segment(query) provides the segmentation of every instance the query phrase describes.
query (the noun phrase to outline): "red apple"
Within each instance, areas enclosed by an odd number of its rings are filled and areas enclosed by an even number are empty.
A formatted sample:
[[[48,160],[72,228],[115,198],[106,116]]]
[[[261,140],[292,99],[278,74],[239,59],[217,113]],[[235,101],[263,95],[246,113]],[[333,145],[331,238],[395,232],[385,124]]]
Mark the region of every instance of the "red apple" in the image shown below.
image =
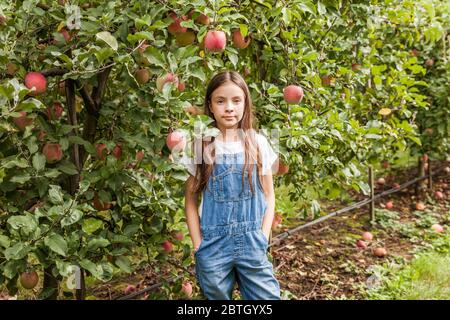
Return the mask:
[[[49,120],[57,120],[61,117],[64,110],[60,102],[54,102],[52,107],[47,107],[46,112],[47,116]]]
[[[124,294],[126,295],[131,294],[131,293],[136,291],[136,289],[137,289],[135,285],[133,285],[129,284],[129,286],[128,284],[124,290]]]
[[[433,128],[426,128],[425,130],[425,134],[429,136],[432,136],[434,132]]]
[[[355,71],[359,70],[360,66],[360,65],[356,63],[352,63],[351,67],[353,71]]]
[[[150,78],[150,72],[146,69],[140,69],[136,71],[135,74],[136,81],[140,84],[144,84],[148,82]]]
[[[195,42],[196,36],[194,32],[192,31],[187,31],[183,33],[179,33],[175,35],[176,41],[179,46],[187,46],[192,44]]]
[[[168,27],[168,32],[174,35],[181,33],[183,33],[187,31],[187,29],[186,27],[182,27],[181,24],[182,21],[186,21],[187,19],[185,16],[179,17],[174,13],[172,13],[174,12],[170,13],[170,17],[171,17],[173,21]]]
[[[361,240],[357,240],[356,245],[358,248],[362,248],[363,249],[367,248],[367,245],[365,241]]]
[[[272,227],[273,229],[277,228],[280,223],[281,225],[282,219],[282,215],[279,213],[275,213],[274,218],[272,223]]]
[[[6,74],[12,76],[14,75],[18,68],[16,64],[9,62],[8,62],[6,66]]]
[[[96,210],[100,211],[104,211],[110,209],[112,206],[112,204],[107,202],[104,202],[101,200],[100,199],[96,193],[93,200],[93,205]]]
[[[66,42],[66,43],[70,42],[72,38],[67,29],[66,28],[62,28],[59,32],[62,34]]]
[[[137,61],[139,63],[147,66],[151,64],[150,63],[146,57],[144,56],[144,52],[149,45],[144,41],[143,44],[142,42],[138,48],[138,52]]]
[[[199,108],[192,105],[188,105],[190,106],[185,107],[185,111],[190,114],[193,115],[198,115],[203,114],[203,111]]]
[[[292,104],[299,103],[302,101],[304,94],[302,87],[295,85],[290,85],[286,87],[285,87],[283,91],[284,99],[287,103]]]
[[[434,231],[438,233],[442,233],[444,230],[444,228],[439,224],[433,224],[431,227]]]
[[[38,140],[42,142],[44,141],[47,133],[46,132],[41,130],[38,135]]]
[[[169,149],[172,150],[176,147],[177,150],[182,150],[185,148],[186,144],[186,139],[183,133],[182,132],[174,131],[169,134],[166,139],[166,143]]]
[[[97,157],[100,160],[105,160],[108,151],[106,145],[106,144],[101,143],[96,145]]]
[[[289,166],[287,165],[283,162],[278,159],[277,158],[277,163],[275,165],[279,166],[276,169],[278,170],[274,172],[273,175],[278,176],[283,175],[289,172]]]
[[[138,162],[142,160],[144,157],[144,151],[137,151],[136,154],[136,159]]]
[[[168,253],[172,251],[173,249],[173,245],[170,241],[166,240],[164,242],[163,240],[162,246],[165,252],[166,251]]]
[[[221,31],[208,31],[204,39],[204,44],[206,49],[213,52],[220,52],[224,50],[226,46],[226,37],[225,32]]]
[[[373,240],[373,236],[372,233],[368,232],[364,232],[362,235],[362,239],[366,241],[370,241]]]
[[[46,144],[45,144],[42,150],[42,152],[44,155],[48,163],[52,163],[60,161],[62,159],[63,155],[62,149],[60,144],[56,143],[48,143]]]
[[[184,282],[182,285],[182,287],[181,291],[185,297],[190,298],[192,297],[193,288],[191,283],[189,282]]]
[[[443,193],[439,191],[436,191],[435,194],[435,198],[440,200],[441,199],[445,198],[444,197]]]
[[[20,276],[20,282],[22,286],[26,289],[33,289],[37,284],[39,280],[38,274],[34,271],[25,271],[27,272],[23,272]]]
[[[25,86],[29,89],[35,88],[35,90],[30,93],[30,95],[35,96],[45,92],[47,83],[46,79],[41,73],[37,72],[29,72],[25,77]]]
[[[2,15],[0,15],[0,25],[7,24],[5,23],[9,20],[8,19],[6,16]]]
[[[185,83],[183,82],[179,82],[178,86],[178,90],[181,92],[183,92],[185,89]]]
[[[205,25],[209,25],[210,23],[210,18],[206,15],[204,13],[200,13],[195,19],[194,21],[197,23]],[[191,10],[188,15],[188,18],[191,19],[192,19],[193,15],[195,11],[193,10]]]
[[[241,33],[240,29],[237,29],[233,31],[232,38],[233,44],[236,48],[243,49],[247,48],[250,43],[251,40],[249,36],[247,36],[244,38]]]
[[[172,234],[172,235],[176,240],[181,241],[184,239],[184,235],[183,232],[179,231],[174,231]]]
[[[425,204],[422,202],[420,201],[416,203],[416,210],[420,210],[421,211],[425,209]]]
[[[386,208],[388,209],[392,209],[393,207],[393,203],[394,202],[390,201],[386,203]]]
[[[321,78],[322,86],[330,86],[331,82],[331,77],[329,76],[322,76]]]
[[[117,145],[113,148],[112,153],[114,157],[118,160],[121,158],[122,154],[122,148],[120,144],[115,144]]]
[[[26,127],[32,125],[33,123],[33,119],[27,117],[27,113],[24,111],[20,111],[22,112],[18,112],[22,115],[13,119],[15,120],[13,120],[15,124],[21,131],[25,130]]]
[[[385,248],[381,247],[378,247],[374,249],[374,255],[378,257],[383,257],[387,255],[387,250]]]
[[[171,73],[167,73],[166,75],[158,77],[156,81],[156,86],[158,91],[161,92],[162,92],[164,86],[169,83],[173,83],[174,85],[178,87],[179,81],[178,77],[175,74]]]

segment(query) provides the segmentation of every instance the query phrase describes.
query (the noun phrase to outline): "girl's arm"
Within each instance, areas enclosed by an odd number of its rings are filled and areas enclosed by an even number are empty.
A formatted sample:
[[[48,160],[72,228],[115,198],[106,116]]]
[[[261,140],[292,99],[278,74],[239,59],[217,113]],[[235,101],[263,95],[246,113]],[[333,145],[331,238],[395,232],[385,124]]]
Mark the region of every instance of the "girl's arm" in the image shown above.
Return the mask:
[[[274,190],[272,173],[270,172],[266,175],[262,175],[261,180],[267,204],[267,206],[263,220],[262,226],[262,230],[265,235],[269,240],[270,231],[271,231],[275,208],[275,195]]]
[[[194,187],[195,179],[191,174],[186,182],[185,189],[185,213],[188,227],[190,236],[194,247],[194,251],[197,251],[200,245],[201,241],[201,234],[199,217],[198,212],[198,193],[195,193],[193,187]]]

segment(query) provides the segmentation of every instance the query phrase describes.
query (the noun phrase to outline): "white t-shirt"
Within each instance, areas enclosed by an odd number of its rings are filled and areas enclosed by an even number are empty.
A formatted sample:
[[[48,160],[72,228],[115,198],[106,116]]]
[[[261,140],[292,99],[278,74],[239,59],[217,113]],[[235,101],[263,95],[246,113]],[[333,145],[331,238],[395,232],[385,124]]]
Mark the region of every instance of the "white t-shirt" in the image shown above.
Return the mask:
[[[261,134],[257,133],[256,136],[256,140],[260,150],[262,170],[261,175],[267,175],[270,171],[274,163],[278,157],[266,137]],[[240,141],[226,142],[216,139],[214,141],[216,155],[221,154],[233,154],[245,151],[244,150],[244,144]],[[179,159],[179,163],[185,166],[190,174],[195,177],[197,165],[195,163],[193,158],[190,158],[185,155]],[[203,195],[198,210],[200,217],[202,213],[203,199]]]
[[[274,151],[266,137],[261,134],[257,133],[256,135],[256,139],[261,155],[262,175],[266,175],[272,167],[278,156]],[[244,150],[244,144],[240,141],[225,142],[217,139],[215,139],[214,142],[216,150],[216,155],[221,154],[233,154],[245,151]],[[192,176],[195,176],[196,172],[197,165],[195,163],[193,158],[190,158],[185,155],[180,158],[180,163],[184,165]]]

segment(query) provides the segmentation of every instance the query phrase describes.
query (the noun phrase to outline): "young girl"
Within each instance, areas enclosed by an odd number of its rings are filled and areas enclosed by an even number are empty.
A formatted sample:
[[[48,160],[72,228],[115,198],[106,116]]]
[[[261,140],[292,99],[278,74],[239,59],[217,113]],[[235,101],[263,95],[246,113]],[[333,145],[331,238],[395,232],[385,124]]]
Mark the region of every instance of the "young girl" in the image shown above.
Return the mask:
[[[186,183],[185,196],[185,211],[190,235],[194,246],[197,278],[204,294],[209,300],[217,299],[226,300],[231,299],[234,285],[237,281],[243,299],[256,300],[267,300],[280,299],[280,290],[278,281],[274,278],[273,267],[267,256],[268,240],[274,215],[275,200],[271,168],[277,158],[266,138],[256,133],[252,127],[253,117],[251,96],[244,79],[236,72],[221,72],[213,77],[206,90],[205,105],[205,114],[214,119],[213,125],[220,130],[220,135],[202,140],[194,152],[201,153],[201,163],[184,162],[190,174]],[[202,201],[198,211],[198,198],[201,193]]]

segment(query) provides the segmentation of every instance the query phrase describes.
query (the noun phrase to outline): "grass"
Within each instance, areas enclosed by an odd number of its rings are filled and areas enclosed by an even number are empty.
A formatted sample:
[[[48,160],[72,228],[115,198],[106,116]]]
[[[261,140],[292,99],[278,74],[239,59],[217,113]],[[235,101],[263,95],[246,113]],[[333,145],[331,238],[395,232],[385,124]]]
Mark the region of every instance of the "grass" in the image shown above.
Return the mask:
[[[450,300],[450,256],[432,252],[420,256],[416,258],[409,264],[399,270],[399,266],[393,265],[389,266],[382,285],[375,289],[367,291],[367,299],[386,300]]]

